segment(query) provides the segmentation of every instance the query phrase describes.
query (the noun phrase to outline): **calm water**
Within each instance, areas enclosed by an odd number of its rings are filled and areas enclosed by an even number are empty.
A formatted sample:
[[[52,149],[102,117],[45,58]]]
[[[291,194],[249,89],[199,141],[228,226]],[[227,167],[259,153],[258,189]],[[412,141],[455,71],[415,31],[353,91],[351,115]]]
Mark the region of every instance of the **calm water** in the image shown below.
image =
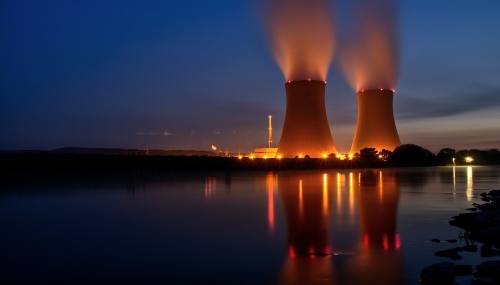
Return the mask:
[[[449,260],[432,256],[435,251],[458,246],[454,244],[429,242],[432,238],[449,239],[457,238],[459,229],[446,224],[452,217],[480,200],[479,193],[499,187],[500,167],[473,167],[405,168],[403,169],[278,172],[152,174],[38,178],[0,182],[0,283],[5,284],[235,284],[419,284],[418,276],[422,268],[433,263]],[[456,264],[476,264],[483,261],[477,253],[461,253],[464,258]],[[473,277],[458,279],[461,284]]]

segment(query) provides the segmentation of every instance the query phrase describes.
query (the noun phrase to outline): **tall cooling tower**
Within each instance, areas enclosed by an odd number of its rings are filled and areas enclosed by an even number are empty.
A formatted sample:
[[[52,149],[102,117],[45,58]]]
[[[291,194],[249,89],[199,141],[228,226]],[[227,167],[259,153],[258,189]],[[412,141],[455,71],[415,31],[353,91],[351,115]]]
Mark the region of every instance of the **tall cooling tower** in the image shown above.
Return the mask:
[[[376,148],[379,152],[383,149],[392,151],[401,144],[395,123],[393,112],[393,96],[394,92],[391,90],[365,90],[357,92],[358,108],[358,113],[357,124],[353,142],[351,147],[350,154],[354,154],[364,148]]]
[[[314,80],[301,80],[297,81],[289,81],[285,84],[287,101],[286,106],[286,115],[282,135],[278,147],[277,155],[286,158],[292,158],[297,156],[322,157],[326,154],[336,153],[336,149],[331,134],[326,114],[325,105],[325,90],[326,82]]]

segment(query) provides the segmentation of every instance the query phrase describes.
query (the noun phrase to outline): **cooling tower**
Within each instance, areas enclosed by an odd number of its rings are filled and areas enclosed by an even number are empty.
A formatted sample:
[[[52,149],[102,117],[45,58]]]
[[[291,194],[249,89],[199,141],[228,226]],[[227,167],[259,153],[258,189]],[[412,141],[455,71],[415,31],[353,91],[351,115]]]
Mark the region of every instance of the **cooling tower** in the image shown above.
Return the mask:
[[[325,105],[325,90],[326,82],[314,80],[301,80],[297,81],[289,81],[285,84],[287,101],[286,106],[286,112],[284,125],[280,141],[278,147],[277,155],[284,158],[303,157],[307,155],[312,158],[322,157],[326,154],[336,153],[336,149],[331,134],[326,114]]]
[[[376,148],[379,152],[383,149],[392,151],[401,144],[396,127],[393,112],[393,96],[394,92],[391,90],[364,90],[357,93],[358,107],[358,113],[357,124],[353,142],[351,147],[350,154],[354,154],[364,148]]]

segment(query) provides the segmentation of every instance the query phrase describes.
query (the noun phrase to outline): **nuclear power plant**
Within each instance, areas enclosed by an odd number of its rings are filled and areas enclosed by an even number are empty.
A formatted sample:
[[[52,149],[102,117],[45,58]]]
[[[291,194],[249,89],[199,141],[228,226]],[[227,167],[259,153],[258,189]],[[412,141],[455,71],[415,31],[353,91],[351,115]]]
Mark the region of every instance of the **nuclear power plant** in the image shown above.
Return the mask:
[[[353,141],[350,151],[351,155],[358,152],[365,147],[374,148],[379,151],[383,149],[392,151],[401,144],[395,123],[393,112],[393,98],[394,90],[389,90],[382,89],[378,90],[362,90],[357,92],[358,110],[357,124]]]
[[[323,157],[332,153],[336,154],[336,149],[331,134],[326,114],[325,103],[325,90],[326,82],[317,80],[299,80],[295,81],[289,81],[285,84],[286,92],[286,114],[282,134],[278,147],[277,156],[285,158],[304,157],[307,155],[312,158]]]

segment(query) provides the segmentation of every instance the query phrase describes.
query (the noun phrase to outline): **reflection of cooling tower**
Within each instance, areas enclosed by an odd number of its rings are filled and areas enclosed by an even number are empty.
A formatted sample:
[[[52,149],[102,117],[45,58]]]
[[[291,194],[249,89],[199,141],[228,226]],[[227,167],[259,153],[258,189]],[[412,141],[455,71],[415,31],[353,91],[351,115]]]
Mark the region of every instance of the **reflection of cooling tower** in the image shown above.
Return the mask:
[[[312,80],[301,80],[297,81],[290,81],[285,84],[287,99],[286,115],[282,135],[279,144],[277,154],[283,157],[292,157],[309,155],[311,157],[321,157],[325,154],[336,153],[336,149],[331,134],[326,114],[324,96],[326,83],[322,81]]]
[[[396,127],[393,112],[393,90],[365,90],[357,92],[358,106],[358,114],[356,130],[350,154],[354,154],[364,148],[376,148],[379,152],[383,149],[392,151],[401,144]]]

